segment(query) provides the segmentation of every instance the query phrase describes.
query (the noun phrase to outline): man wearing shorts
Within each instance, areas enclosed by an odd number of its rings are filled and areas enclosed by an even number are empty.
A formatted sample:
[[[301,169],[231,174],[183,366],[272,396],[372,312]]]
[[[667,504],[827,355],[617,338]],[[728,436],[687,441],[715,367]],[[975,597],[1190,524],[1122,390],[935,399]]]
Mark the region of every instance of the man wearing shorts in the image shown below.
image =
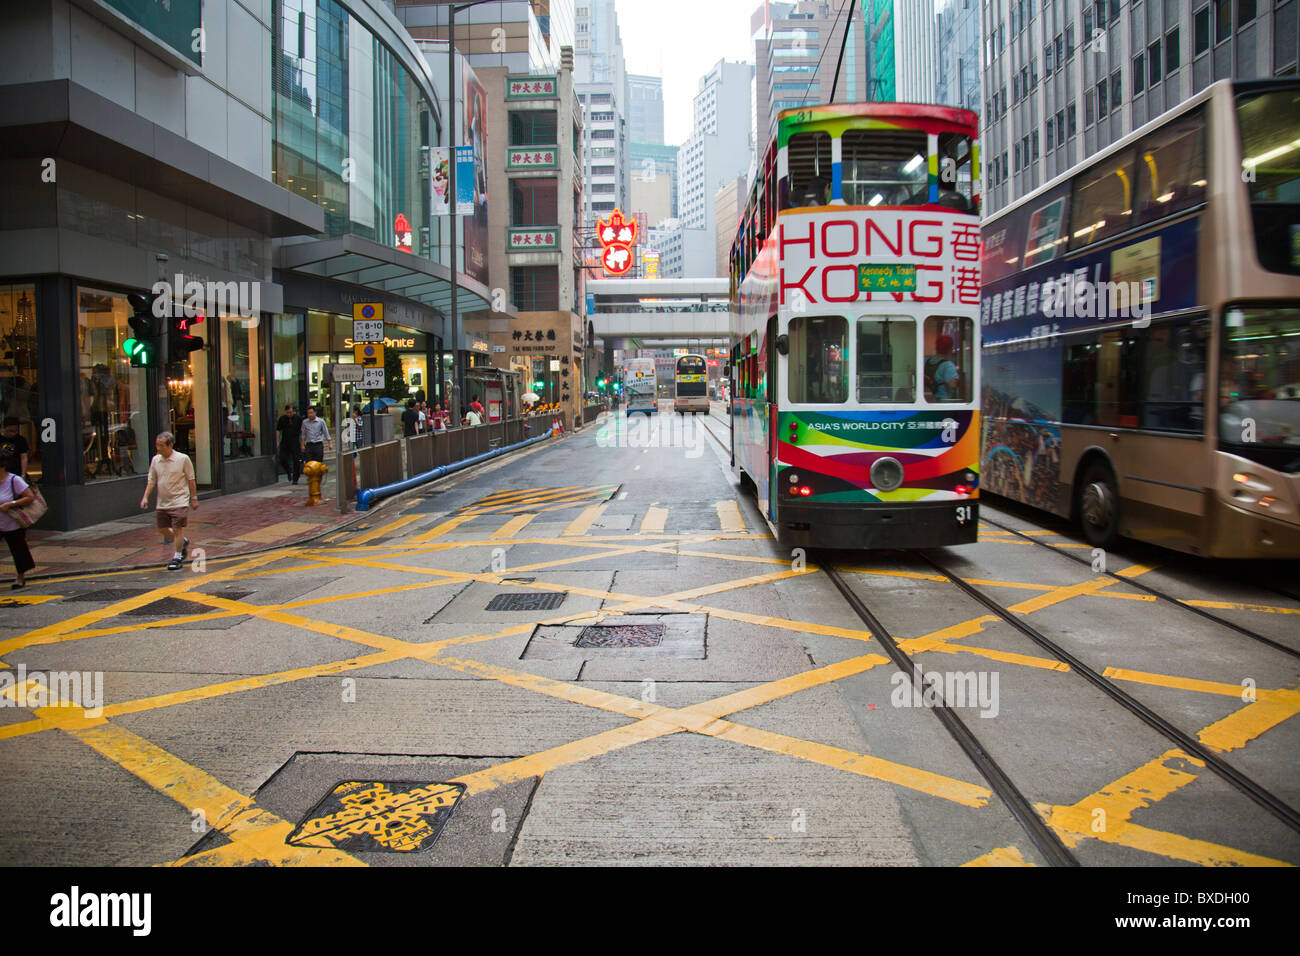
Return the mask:
[[[158,453],[152,460],[149,468],[147,486],[140,503],[141,510],[147,509],[149,497],[157,487],[156,521],[166,548],[172,556],[166,570],[175,571],[182,569],[191,540],[183,534],[188,522],[188,509],[197,509],[198,502],[194,468],[190,458],[183,453],[174,450],[175,439],[171,432],[164,431],[157,436],[155,444]],[[173,538],[182,538],[178,544]]]

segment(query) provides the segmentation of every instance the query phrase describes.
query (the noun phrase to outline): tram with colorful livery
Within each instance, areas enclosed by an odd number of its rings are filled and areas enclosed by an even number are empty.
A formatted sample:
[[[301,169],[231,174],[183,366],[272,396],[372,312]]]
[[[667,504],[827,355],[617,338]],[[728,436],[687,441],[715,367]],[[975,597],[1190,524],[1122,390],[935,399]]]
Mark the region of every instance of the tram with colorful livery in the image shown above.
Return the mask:
[[[980,238],[977,116],[970,111],[938,106],[872,103],[830,105],[780,112],[775,135],[762,156],[730,254],[731,350],[727,375],[733,381],[731,461],[783,544],[847,549],[932,547],[974,542],[978,535]]]

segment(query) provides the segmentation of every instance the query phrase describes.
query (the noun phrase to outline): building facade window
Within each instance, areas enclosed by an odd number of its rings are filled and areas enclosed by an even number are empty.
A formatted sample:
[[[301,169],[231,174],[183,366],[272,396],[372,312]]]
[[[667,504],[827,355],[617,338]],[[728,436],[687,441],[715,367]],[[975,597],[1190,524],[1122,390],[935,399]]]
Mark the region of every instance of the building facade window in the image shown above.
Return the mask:
[[[510,182],[511,208],[511,226],[550,225],[558,223],[557,179],[515,179]]]
[[[516,110],[509,113],[509,146],[540,146],[557,144],[557,113],[553,110],[530,111]]]
[[[510,268],[511,293],[512,300],[520,311],[556,311],[559,307],[558,270],[553,266],[525,266]]]

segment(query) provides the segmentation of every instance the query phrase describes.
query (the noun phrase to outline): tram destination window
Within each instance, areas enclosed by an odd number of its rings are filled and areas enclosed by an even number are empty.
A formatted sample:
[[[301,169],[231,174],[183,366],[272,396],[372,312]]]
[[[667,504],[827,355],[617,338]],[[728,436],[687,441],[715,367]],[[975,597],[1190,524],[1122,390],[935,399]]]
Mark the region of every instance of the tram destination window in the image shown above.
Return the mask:
[[[914,402],[916,393],[916,324],[910,317],[884,317],[859,318],[856,325],[857,387],[857,401],[862,404],[901,404]]]
[[[848,397],[847,365],[848,345],[848,321],[840,316],[798,316],[791,321],[789,329],[789,390],[790,402],[798,404],[844,404]]]

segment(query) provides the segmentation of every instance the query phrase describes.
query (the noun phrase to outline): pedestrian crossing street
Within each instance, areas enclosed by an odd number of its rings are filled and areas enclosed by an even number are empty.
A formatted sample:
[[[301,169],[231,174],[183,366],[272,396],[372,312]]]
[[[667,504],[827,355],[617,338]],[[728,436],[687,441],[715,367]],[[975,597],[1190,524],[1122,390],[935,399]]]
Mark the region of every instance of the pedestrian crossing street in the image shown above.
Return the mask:
[[[364,522],[325,540],[330,544],[346,547],[379,544],[417,545],[449,538],[498,540],[533,537],[577,538],[605,534],[665,535],[708,532],[770,538],[770,530],[755,514],[746,519],[737,500],[629,507],[629,503],[616,500],[590,501],[599,494],[592,488],[573,492],[575,497],[560,504],[540,493],[506,502],[493,496],[452,512],[440,514],[419,513],[394,516],[377,513],[374,521]],[[604,486],[603,496],[608,500],[618,486]]]

